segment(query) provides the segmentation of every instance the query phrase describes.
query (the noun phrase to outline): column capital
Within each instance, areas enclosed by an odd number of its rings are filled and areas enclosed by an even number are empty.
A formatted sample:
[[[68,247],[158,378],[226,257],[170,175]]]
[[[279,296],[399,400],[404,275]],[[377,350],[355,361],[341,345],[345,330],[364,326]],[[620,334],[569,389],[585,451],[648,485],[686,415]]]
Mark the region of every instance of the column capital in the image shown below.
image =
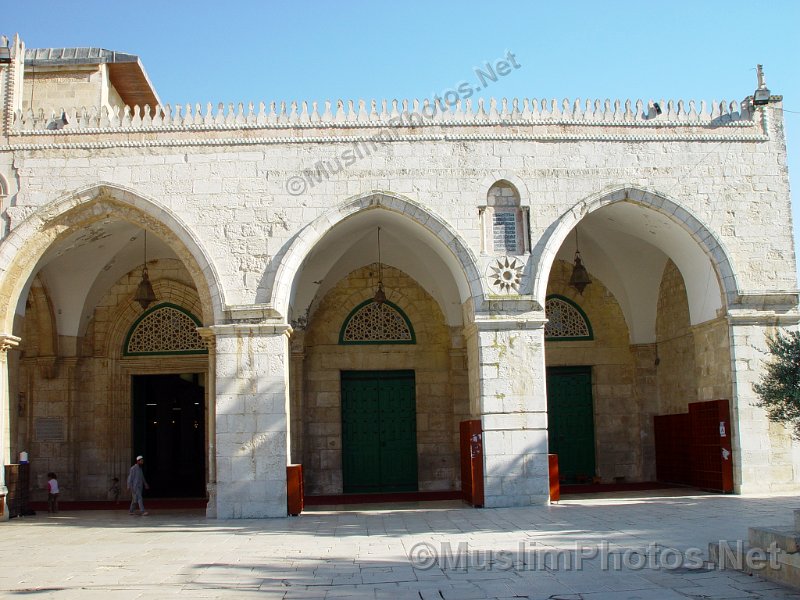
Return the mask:
[[[268,304],[252,304],[250,305],[230,305],[226,306],[225,311],[226,315],[231,322],[252,323],[274,322],[283,320],[281,313]]]
[[[209,351],[214,350],[216,346],[216,338],[214,333],[210,327],[198,327],[197,330],[198,333],[202,339],[203,343],[205,344]]]
[[[800,300],[800,292],[793,290],[771,290],[767,291],[749,290],[738,293],[734,301],[729,304],[726,317],[731,325],[791,326],[800,324],[800,312],[797,305]]]
[[[12,349],[18,346],[18,345],[21,340],[21,338],[13,335],[4,333],[0,333],[0,351],[4,356],[8,350]]]
[[[477,314],[473,322],[465,327],[465,331],[495,331],[518,330],[528,330],[543,329],[547,321],[543,311],[539,311],[513,315],[495,315]]]
[[[197,328],[201,336],[227,337],[243,335],[252,336],[266,336],[291,335],[292,327],[286,323],[234,323],[230,324],[213,325],[206,328]],[[206,330],[200,333],[200,329]]]
[[[734,309],[729,309],[727,317],[730,326],[741,325],[779,326],[784,327],[796,325],[800,322],[800,312],[794,311],[780,312],[772,310]]]

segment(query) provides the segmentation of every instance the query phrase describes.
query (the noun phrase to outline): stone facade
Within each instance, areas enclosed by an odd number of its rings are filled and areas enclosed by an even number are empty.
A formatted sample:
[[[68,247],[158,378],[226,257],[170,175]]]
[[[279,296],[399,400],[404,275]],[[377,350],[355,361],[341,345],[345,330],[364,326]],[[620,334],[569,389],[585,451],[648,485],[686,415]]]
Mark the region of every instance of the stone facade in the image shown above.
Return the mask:
[[[383,278],[388,299],[402,309],[414,327],[415,344],[340,345],[340,328],[352,310],[371,297],[377,282],[378,264],[373,264],[351,273],[327,293],[309,319],[309,327],[304,333],[303,390],[303,406],[298,408],[303,416],[302,430],[294,432],[297,446],[304,447],[301,454],[307,492],[311,494],[342,494],[341,451],[341,417],[340,372],[351,370],[414,370],[416,376],[417,410],[418,481],[420,490],[456,490],[459,480],[458,422],[470,417],[466,384],[466,364],[451,361],[463,345],[463,335],[447,327],[440,309],[431,296],[410,277],[391,267],[385,269]]]
[[[234,106],[120,106],[98,100],[84,108],[65,106],[66,123],[53,121],[62,106],[25,106],[31,76],[21,41],[14,40],[12,65],[0,65],[3,139],[0,154],[5,226],[0,251],[0,312],[4,335],[0,439],[6,463],[24,449],[35,455],[34,479],[55,468],[64,480],[64,499],[104,499],[110,477],[123,475],[136,449],[131,438],[131,376],[144,373],[197,373],[205,379],[205,476],[211,517],[256,517],[285,515],[285,464],[304,462],[312,494],[341,491],[339,371],[413,369],[416,375],[419,490],[459,489],[458,422],[471,417],[483,421],[487,507],[547,502],[547,366],[591,366],[597,446],[596,478],[640,481],[654,478],[653,415],[679,411],[691,400],[729,398],[732,404],[736,491],[795,489],[800,457],[782,429],[771,425],[753,404],[752,384],[760,375],[766,336],[778,327],[797,327],[799,315],[780,96],[768,104],[660,102],[661,114],[643,102],[468,101],[449,108],[416,101]],[[141,229],[149,232],[148,266],[159,303],[170,302],[196,317],[209,348],[204,356],[124,357],[119,348],[142,309],[133,301],[142,266]],[[374,293],[375,230],[382,228],[386,290],[392,291],[418,333],[416,346],[340,346],[336,340],[343,318]],[[580,304],[597,334],[592,341],[545,341],[545,298],[554,293]],[[31,423],[50,416],[64,418],[64,441],[40,443]],[[568,283],[577,243],[593,281],[581,296]],[[112,84],[106,98],[125,97]]]
[[[595,417],[595,438],[597,454],[597,476],[607,482],[620,478],[630,481],[651,479],[642,473],[642,432],[650,427],[643,416],[655,399],[651,396],[641,397],[638,393],[637,378],[643,374],[635,370],[635,355],[623,314],[614,296],[598,281],[593,281],[581,295],[568,285],[573,266],[563,261],[557,261],[551,272],[548,294],[558,294],[572,299],[584,310],[592,328],[594,339],[585,341],[547,341],[545,354],[547,366],[593,365],[592,393]]]

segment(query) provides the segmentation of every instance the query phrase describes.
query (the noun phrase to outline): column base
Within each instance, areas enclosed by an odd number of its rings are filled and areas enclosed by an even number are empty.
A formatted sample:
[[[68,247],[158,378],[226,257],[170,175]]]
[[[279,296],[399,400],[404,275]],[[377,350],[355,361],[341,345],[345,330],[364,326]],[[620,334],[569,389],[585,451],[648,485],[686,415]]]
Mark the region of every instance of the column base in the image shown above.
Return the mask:
[[[216,518],[221,519],[243,519],[284,518],[288,517],[287,506],[285,467],[284,470],[284,478],[280,480],[254,481],[236,481],[217,489]]]
[[[216,483],[207,483],[207,489],[208,501],[206,511],[206,518],[211,519],[217,519],[217,502]]]
[[[484,508],[503,508],[533,506],[545,506],[550,504],[549,494],[544,495],[508,495],[488,497],[485,500]]]

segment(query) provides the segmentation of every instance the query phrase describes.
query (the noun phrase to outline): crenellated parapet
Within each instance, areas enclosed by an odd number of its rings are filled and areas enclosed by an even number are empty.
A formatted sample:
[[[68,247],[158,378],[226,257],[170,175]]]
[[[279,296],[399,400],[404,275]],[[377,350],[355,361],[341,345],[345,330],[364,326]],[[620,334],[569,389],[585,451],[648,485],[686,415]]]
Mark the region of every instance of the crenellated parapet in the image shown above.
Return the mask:
[[[15,134],[97,133],[103,131],[160,131],[310,128],[317,129],[388,127],[398,128],[524,125],[539,125],[661,128],[668,127],[754,127],[757,112],[749,98],[741,102],[670,101],[568,100],[525,98],[505,99],[473,100],[469,99],[451,105],[429,100],[362,100],[311,102],[289,102],[220,104],[189,104],[101,108],[64,109],[15,111],[12,128]]]

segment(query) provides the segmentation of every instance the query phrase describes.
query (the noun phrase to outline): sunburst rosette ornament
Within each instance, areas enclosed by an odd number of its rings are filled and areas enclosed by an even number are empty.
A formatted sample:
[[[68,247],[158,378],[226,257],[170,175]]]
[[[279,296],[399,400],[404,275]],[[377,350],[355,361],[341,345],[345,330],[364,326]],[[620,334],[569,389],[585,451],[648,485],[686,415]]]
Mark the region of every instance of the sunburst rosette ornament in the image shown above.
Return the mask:
[[[495,263],[489,267],[491,272],[489,277],[491,285],[501,294],[514,294],[519,293],[523,271],[523,263],[516,258],[506,257],[496,259]]]

